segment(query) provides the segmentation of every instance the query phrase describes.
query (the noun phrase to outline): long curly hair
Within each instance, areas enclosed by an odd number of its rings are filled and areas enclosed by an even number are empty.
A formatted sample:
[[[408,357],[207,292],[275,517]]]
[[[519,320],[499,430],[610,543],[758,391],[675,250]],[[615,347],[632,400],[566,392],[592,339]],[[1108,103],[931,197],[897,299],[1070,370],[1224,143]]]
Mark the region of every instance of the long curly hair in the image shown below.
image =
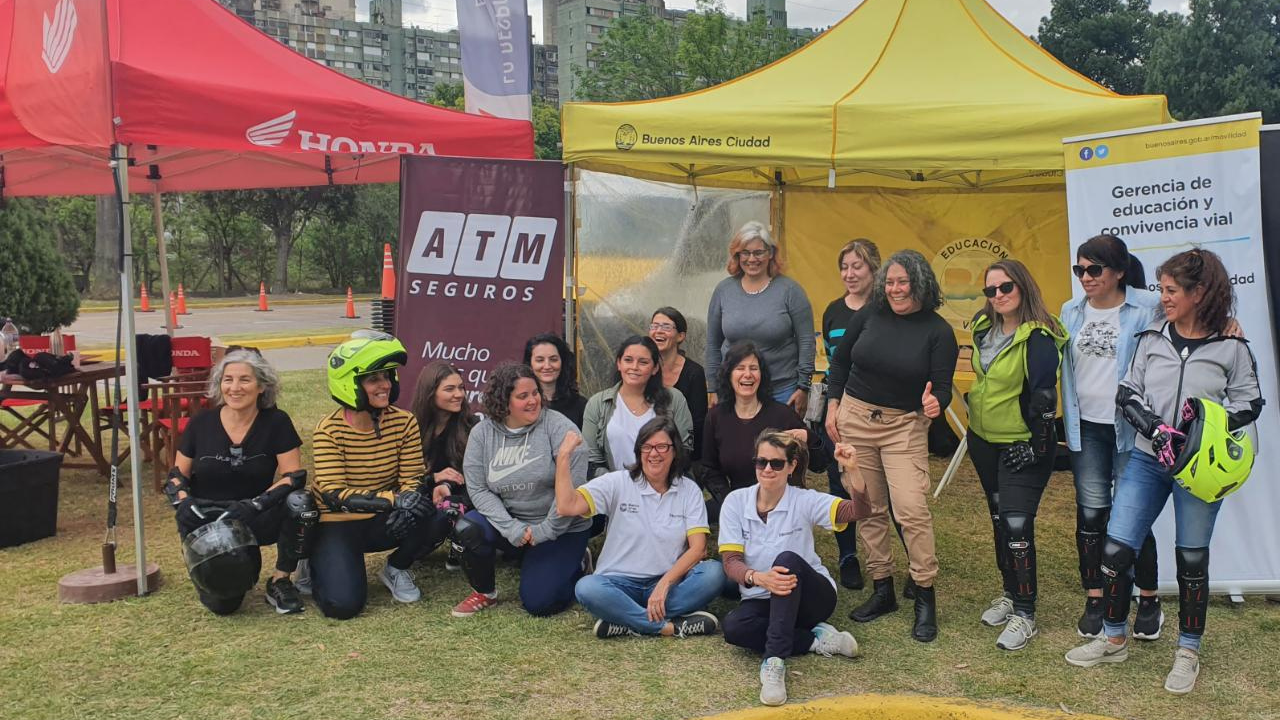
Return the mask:
[[[563,338],[553,333],[543,333],[531,337],[526,343],[523,356],[524,364],[531,365],[533,351],[536,346],[542,344],[549,344],[555,347],[561,360],[561,369],[555,383],[555,397],[558,402],[579,394],[577,378],[576,355]]]
[[[885,292],[886,275],[889,268],[896,265],[902,268],[908,276],[911,297],[918,302],[922,310],[935,310],[942,305],[942,293],[937,279],[927,259],[917,251],[908,249],[894,252],[877,270],[870,303],[874,309],[888,309],[888,301]]]
[[[772,398],[771,390],[772,380],[767,363],[754,343],[745,339],[734,343],[727,349],[718,371],[716,392],[718,404],[733,403],[735,398],[732,379],[732,375],[734,368],[748,358],[754,357],[758,361],[760,378],[756,390],[756,397],[763,406]]]
[[[651,357],[654,365],[659,371],[650,376],[646,382],[643,392],[643,396],[646,402],[652,406],[656,415],[662,415],[668,412],[671,400],[662,380],[660,353],[654,341],[647,336],[631,335],[624,339],[618,347],[615,357],[614,385],[619,385],[621,381],[621,373],[616,370],[616,364],[621,361],[628,348],[638,345],[644,347]]]
[[[438,432],[445,437],[444,447],[448,465],[456,469],[461,469],[470,429],[476,424],[476,419],[470,414],[466,401],[459,412],[449,414],[443,422],[438,423],[435,395],[440,385],[451,376],[458,375],[461,381],[461,373],[445,360],[433,360],[427,364],[418,376],[411,410],[417,419],[421,430],[422,444],[427,466],[432,466],[434,458],[429,456],[432,441]]]
[[[1199,286],[1204,288],[1204,296],[1196,307],[1196,316],[1199,323],[1212,333],[1221,333],[1235,313],[1236,298],[1227,272],[1219,256],[1211,251],[1197,248],[1174,255],[1159,266],[1156,273],[1157,278],[1170,277],[1187,293]]]
[[[527,364],[508,362],[498,366],[490,375],[482,397],[482,407],[485,415],[495,422],[504,422],[510,414],[510,398],[519,379],[526,378],[532,380],[539,397],[543,399],[540,386],[532,369]]]

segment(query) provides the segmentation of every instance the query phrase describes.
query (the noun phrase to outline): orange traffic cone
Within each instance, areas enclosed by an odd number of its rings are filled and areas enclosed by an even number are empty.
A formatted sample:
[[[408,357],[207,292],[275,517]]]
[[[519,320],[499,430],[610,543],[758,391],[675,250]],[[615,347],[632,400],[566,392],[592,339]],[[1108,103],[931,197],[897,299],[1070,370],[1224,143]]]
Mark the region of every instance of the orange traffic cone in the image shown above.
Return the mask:
[[[342,317],[346,319],[355,319],[359,317],[355,312],[353,296],[350,285],[347,289],[345,314]]]
[[[169,319],[168,329],[180,329],[184,327],[178,323],[176,309],[175,298],[174,293],[170,292],[168,301]]]
[[[190,314],[187,309],[185,295],[183,285],[179,282],[177,293],[177,314],[182,315],[186,315]]]
[[[394,300],[395,296],[395,279],[390,242],[384,245],[384,254],[381,287],[381,295],[383,300]]]
[[[255,311],[262,312],[267,312],[269,311],[267,295],[265,289],[265,282],[260,282],[260,291],[258,301],[258,307]]]
[[[148,292],[145,284],[140,286],[140,304],[141,306],[139,312],[154,312],[154,309],[151,307]]]

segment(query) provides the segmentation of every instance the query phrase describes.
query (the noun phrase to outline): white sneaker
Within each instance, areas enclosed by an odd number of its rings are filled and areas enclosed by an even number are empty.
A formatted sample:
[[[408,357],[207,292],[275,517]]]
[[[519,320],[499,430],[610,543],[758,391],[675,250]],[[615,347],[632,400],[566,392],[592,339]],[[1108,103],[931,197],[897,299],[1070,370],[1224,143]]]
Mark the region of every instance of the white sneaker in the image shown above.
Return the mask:
[[[386,564],[379,575],[380,579],[388,588],[397,602],[410,603],[420,601],[421,593],[414,581],[412,574],[407,570],[401,570]]]
[[[785,704],[787,697],[785,681],[786,669],[783,660],[777,657],[770,657],[763,661],[760,668],[760,679],[761,685],[760,700],[763,705],[778,706]]]
[[[1011,598],[1006,595],[1002,595],[992,601],[990,607],[981,615],[981,622],[985,625],[993,627],[997,627],[1003,625],[1009,620],[1009,616],[1013,614],[1013,603]]]
[[[827,623],[820,623],[812,629],[816,639],[810,651],[825,657],[831,657],[837,654],[852,658],[858,654],[858,645],[851,633],[838,631],[835,627]]]
[[[1197,652],[1181,647],[1176,650],[1173,666],[1166,678],[1164,687],[1168,691],[1175,694],[1186,694],[1193,690],[1200,670]]]
[[[299,559],[293,580],[293,584],[300,594],[309,596],[313,595],[312,580],[308,559]]]
[[[1029,642],[1038,632],[1035,620],[1015,613],[1007,617],[1007,623],[996,643],[998,648],[1010,651],[1015,651],[1025,648]]]
[[[1090,668],[1102,663],[1118,663],[1127,660],[1127,642],[1118,645],[1110,642],[1105,636],[1093,640],[1066,653],[1065,658],[1068,663],[1079,667]]]

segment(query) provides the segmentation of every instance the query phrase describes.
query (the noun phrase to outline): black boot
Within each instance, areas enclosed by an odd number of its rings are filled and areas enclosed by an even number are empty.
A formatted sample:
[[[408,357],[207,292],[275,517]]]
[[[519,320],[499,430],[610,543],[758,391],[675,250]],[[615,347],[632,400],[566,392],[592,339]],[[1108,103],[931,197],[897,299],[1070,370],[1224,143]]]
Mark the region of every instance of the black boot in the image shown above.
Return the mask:
[[[911,636],[916,640],[922,642],[933,642],[937,636],[936,603],[935,588],[931,586],[927,587],[916,586],[914,602],[915,620]]]
[[[913,578],[909,574],[903,587],[902,595],[904,599],[913,600],[915,599],[915,592],[917,587]]]
[[[839,569],[840,575],[840,584],[846,588],[854,590],[860,590],[864,588],[864,581],[862,571],[858,560],[856,556],[851,556],[841,564]]]
[[[874,580],[873,591],[866,601],[853,610],[848,617],[857,622],[869,622],[883,615],[897,610],[898,606],[894,589],[892,576],[882,579]]]

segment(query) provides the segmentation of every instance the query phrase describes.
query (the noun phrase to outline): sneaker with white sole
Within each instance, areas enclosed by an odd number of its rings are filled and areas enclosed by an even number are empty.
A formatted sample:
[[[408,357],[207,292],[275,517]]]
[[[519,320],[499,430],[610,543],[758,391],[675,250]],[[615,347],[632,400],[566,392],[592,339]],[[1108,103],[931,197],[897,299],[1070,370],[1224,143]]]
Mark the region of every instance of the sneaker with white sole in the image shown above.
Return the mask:
[[[697,611],[671,619],[675,637],[684,638],[694,636],[715,634],[719,629],[719,622],[715,615],[705,611]]]
[[[313,594],[312,585],[312,578],[308,559],[299,559],[294,578],[293,583],[295,587],[300,594],[310,596]]]
[[[639,635],[633,629],[628,626],[616,623],[612,623],[601,619],[596,621],[593,627],[593,632],[598,639],[606,639],[615,637],[634,636]]]
[[[287,577],[269,579],[266,585],[265,602],[276,609],[277,614],[291,614],[303,612],[304,606],[296,587]]]
[[[981,615],[981,622],[985,625],[992,627],[997,627],[1005,624],[1009,620],[1009,616],[1013,614],[1013,603],[1011,598],[1005,594],[991,601],[990,607]]]
[[[450,545],[444,566],[447,571],[456,571],[462,569],[462,556],[460,551],[455,546]]]
[[[1022,650],[1038,632],[1034,618],[1015,613],[1008,617],[1007,622],[996,643],[998,648],[1009,651]]]
[[[847,631],[839,631],[833,626],[827,623],[820,623],[811,630],[815,636],[815,642],[809,651],[827,657],[831,657],[835,655],[840,655],[852,658],[858,654],[858,645],[856,639]]]
[[[593,575],[595,566],[590,547],[585,548],[583,557],[580,564],[580,569],[583,576]]]
[[[1193,690],[1200,670],[1198,658],[1198,654],[1190,649],[1179,647],[1176,652],[1173,666],[1166,678],[1164,686],[1167,691],[1176,694],[1186,694]]]
[[[1132,627],[1132,634],[1134,638],[1142,640],[1151,641],[1159,639],[1165,617],[1158,596],[1140,596],[1138,605]]]
[[[379,575],[380,579],[388,588],[391,592],[394,600],[404,603],[418,602],[421,598],[421,593],[414,581],[413,575],[407,570],[402,570],[386,564]]]
[[[763,705],[778,706],[785,704],[787,699],[787,693],[785,681],[786,669],[784,661],[777,657],[768,657],[762,663],[760,669],[760,680],[761,684],[760,701]]]
[[[483,593],[474,590],[469,596],[455,606],[451,612],[454,617],[468,617],[497,604],[498,602],[496,595],[492,597]]]
[[[1106,637],[1093,640],[1066,653],[1065,658],[1068,663],[1079,667],[1090,668],[1102,663],[1118,663],[1127,660],[1128,648],[1127,639],[1124,644],[1111,643]]]

